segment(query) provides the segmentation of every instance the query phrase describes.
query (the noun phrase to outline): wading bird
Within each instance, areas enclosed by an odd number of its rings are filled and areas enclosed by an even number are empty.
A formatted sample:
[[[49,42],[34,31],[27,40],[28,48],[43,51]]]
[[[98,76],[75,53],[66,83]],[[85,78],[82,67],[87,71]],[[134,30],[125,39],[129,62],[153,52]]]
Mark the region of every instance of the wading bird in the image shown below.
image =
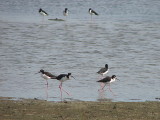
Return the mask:
[[[92,9],[90,8],[89,7],[89,11],[88,11],[91,16],[91,21],[92,19],[92,15],[98,15],[96,16],[100,15]]]
[[[110,83],[115,82],[117,78],[116,79],[116,75],[112,75],[110,78],[110,76],[106,76],[106,77],[96,82],[100,82],[104,84],[105,85],[100,87],[102,88],[98,90],[103,90],[106,85],[108,84],[109,86],[110,93],[111,91],[113,95],[114,95],[110,87]]]

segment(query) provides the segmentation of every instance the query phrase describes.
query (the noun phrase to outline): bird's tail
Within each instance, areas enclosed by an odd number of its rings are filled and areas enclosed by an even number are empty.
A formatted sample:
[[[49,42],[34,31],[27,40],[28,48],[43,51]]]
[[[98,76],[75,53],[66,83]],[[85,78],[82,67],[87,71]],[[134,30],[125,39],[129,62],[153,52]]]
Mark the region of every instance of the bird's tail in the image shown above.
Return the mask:
[[[57,76],[53,76],[55,77],[51,77],[51,79],[57,79]]]
[[[99,14],[95,12],[95,16],[96,14],[98,17]]]

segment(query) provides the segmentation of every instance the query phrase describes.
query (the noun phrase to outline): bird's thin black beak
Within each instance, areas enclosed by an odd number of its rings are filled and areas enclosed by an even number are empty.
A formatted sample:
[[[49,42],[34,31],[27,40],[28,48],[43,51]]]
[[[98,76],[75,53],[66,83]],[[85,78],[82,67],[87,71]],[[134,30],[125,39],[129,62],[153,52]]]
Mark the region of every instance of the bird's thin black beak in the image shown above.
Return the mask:
[[[41,73],[40,72],[40,71],[36,73],[35,74]]]
[[[116,79],[120,81],[117,77]]]
[[[76,80],[73,76],[70,77],[72,77]]]

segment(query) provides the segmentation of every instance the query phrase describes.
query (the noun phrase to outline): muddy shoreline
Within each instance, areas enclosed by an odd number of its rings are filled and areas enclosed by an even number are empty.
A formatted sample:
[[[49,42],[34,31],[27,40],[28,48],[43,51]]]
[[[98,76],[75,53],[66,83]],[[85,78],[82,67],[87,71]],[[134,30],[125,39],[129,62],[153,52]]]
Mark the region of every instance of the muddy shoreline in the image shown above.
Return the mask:
[[[24,99],[14,100],[13,98],[5,97],[0,97],[0,120],[107,120],[105,119],[114,120],[159,120],[160,118],[160,102],[88,102],[78,101],[66,102],[68,101],[62,102],[50,102],[42,100],[32,99]]]

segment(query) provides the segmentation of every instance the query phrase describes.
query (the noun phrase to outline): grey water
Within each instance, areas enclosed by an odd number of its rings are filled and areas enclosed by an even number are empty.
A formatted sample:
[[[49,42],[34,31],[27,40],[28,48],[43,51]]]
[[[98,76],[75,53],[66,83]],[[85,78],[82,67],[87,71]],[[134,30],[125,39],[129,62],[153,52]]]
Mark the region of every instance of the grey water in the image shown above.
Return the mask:
[[[59,81],[55,80],[48,80],[49,84],[48,89],[45,83],[47,82],[38,74],[36,74],[41,68],[56,75],[63,73],[67,73],[71,72],[75,78],[67,81],[63,83],[63,88],[72,95],[69,96],[63,92],[63,99],[74,101],[78,100],[83,101],[122,101],[126,102],[149,101],[157,101],[160,96],[160,6],[160,0],[100,0],[102,1],[94,0],[37,0],[0,0],[0,74],[0,96],[5,97],[40,99],[51,101],[60,101]],[[100,84],[96,82],[102,77],[96,73],[103,65],[108,64],[110,69],[107,76],[116,75],[120,80],[110,84],[115,96],[108,90],[108,86],[105,87],[105,91],[99,92]],[[44,17],[44,22],[42,17],[38,12],[39,8],[43,9],[50,15]],[[100,16],[92,16],[92,21],[88,11],[89,8],[94,9]],[[65,7],[70,10],[69,16],[65,17],[62,13]],[[50,21],[47,19],[54,19],[56,18],[64,19],[66,21]]]

